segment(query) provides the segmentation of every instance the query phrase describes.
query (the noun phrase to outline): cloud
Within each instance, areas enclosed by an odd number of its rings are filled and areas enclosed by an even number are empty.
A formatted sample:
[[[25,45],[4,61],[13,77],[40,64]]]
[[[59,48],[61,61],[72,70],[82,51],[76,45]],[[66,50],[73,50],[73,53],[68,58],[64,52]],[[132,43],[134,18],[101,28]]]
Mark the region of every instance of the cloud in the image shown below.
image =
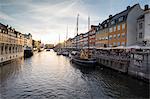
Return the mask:
[[[0,19],[3,20],[8,20],[13,21],[15,19],[10,16],[2,12],[0,12]]]
[[[25,2],[22,4],[21,5],[23,8],[18,9],[20,10],[24,10],[24,8],[25,7],[26,7],[25,11],[19,12],[21,13],[15,13],[18,11],[16,11],[10,15],[16,18],[13,21],[13,22],[17,28],[18,27],[21,31],[27,32],[31,32],[35,38],[36,38],[40,39],[39,35],[40,35],[46,38],[46,35],[52,35],[60,33],[61,34],[66,33],[66,29],[67,25],[73,29],[69,29],[71,33],[72,31],[74,36],[74,29],[76,26],[76,19],[77,13],[80,13],[80,31],[84,32],[82,31],[86,30],[84,29],[87,19],[88,16],[85,14],[83,10],[84,10],[79,3],[79,0],[73,1],[75,0],[69,0],[71,1],[60,2],[52,5],[47,2],[48,4],[43,3],[37,4],[30,1]],[[18,7],[18,4],[20,7],[20,3],[21,2],[14,3],[14,1],[12,6],[10,2],[7,5],[8,6],[12,7],[12,10],[14,5]],[[63,40],[65,37],[63,34],[62,36]],[[9,23],[12,23],[12,19],[11,22]],[[21,25],[22,27],[18,26]],[[6,4],[4,5],[6,6]],[[16,25],[17,24],[19,25]]]
[[[66,30],[68,24],[69,30],[69,36],[67,37],[72,37],[75,35],[76,29],[76,20],[78,12],[80,14],[79,19],[79,32],[83,33],[87,31],[88,25],[87,26],[88,20],[88,15],[90,15],[91,20],[91,24],[97,24],[101,22],[107,18],[109,14],[115,14],[121,10],[125,8],[123,7],[119,7],[120,3],[124,6],[129,5],[128,1],[124,0],[124,1],[115,3],[110,0],[107,2],[104,0],[54,0],[0,0],[0,9],[1,7],[0,15],[1,21],[7,24],[9,24],[13,26],[18,30],[24,33],[31,33],[35,39],[40,39],[46,43],[47,42],[56,42],[58,38],[58,34],[61,34],[61,40],[65,40]],[[117,8],[114,8],[116,4]],[[125,4],[125,5],[122,4],[126,3]]]

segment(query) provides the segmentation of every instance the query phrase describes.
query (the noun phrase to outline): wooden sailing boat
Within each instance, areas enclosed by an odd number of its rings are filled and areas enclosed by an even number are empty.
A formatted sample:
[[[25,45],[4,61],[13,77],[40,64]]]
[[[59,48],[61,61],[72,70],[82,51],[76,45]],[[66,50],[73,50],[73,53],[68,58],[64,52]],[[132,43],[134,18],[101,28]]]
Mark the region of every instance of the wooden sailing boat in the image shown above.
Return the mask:
[[[72,62],[73,62],[79,65],[84,66],[92,67],[96,65],[96,59],[94,58],[92,58],[92,53],[89,49],[89,32],[88,34],[88,49],[82,49],[80,53],[75,53],[74,56],[73,54],[71,58]],[[78,35],[78,26],[79,14],[77,17],[77,37]],[[77,39],[76,41],[76,49],[77,47]]]

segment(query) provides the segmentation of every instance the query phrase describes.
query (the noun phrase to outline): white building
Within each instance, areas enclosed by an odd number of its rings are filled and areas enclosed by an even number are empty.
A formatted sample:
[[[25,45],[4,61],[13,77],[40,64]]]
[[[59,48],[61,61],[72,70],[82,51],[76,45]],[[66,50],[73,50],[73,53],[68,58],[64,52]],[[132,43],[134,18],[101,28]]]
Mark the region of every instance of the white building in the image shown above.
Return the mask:
[[[32,36],[29,32],[29,34],[24,34],[24,47],[25,49],[28,48],[32,49],[33,48],[32,43]]]
[[[137,40],[137,44],[139,45],[150,46],[150,9],[148,5],[145,5],[144,12],[144,14],[140,16],[137,20],[137,38],[136,36]]]

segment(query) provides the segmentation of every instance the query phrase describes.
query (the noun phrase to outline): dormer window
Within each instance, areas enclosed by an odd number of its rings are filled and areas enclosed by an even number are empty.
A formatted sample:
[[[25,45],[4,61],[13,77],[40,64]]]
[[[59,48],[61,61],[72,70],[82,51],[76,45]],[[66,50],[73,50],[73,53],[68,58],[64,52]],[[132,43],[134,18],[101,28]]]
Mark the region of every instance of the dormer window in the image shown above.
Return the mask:
[[[115,20],[113,20],[112,22],[111,20],[111,25],[115,24]]]
[[[102,29],[102,26],[100,26],[100,29]]]
[[[107,24],[105,24],[105,27],[107,27]]]
[[[123,16],[119,18],[119,22],[122,22],[123,20]]]

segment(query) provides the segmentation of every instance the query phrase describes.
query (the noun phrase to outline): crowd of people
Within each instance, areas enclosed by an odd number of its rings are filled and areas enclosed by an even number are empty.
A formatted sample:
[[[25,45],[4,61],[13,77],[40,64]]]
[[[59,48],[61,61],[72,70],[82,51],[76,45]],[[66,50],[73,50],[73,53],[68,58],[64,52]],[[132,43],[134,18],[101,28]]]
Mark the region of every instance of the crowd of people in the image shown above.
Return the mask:
[[[115,59],[122,60],[126,60],[130,59],[131,54],[132,50],[124,49],[99,49],[101,50],[97,50],[95,54],[96,57],[102,57]]]

